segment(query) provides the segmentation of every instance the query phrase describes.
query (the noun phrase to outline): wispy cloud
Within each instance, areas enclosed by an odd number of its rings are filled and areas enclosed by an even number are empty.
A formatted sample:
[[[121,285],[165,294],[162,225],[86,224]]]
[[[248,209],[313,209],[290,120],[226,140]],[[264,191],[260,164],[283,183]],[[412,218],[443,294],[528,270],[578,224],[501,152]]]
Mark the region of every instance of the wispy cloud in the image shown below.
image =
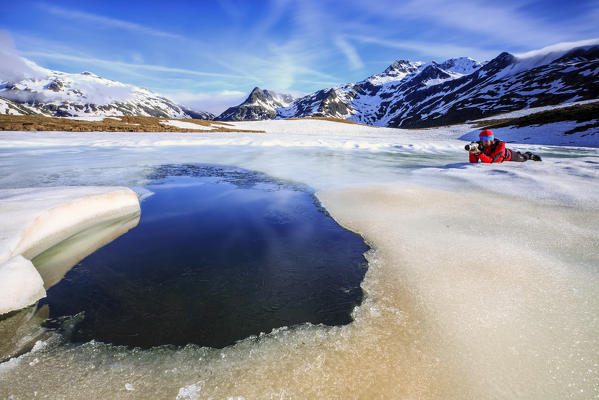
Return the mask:
[[[503,2],[496,5],[487,1],[477,0],[448,2],[441,0],[412,0],[399,2],[393,1],[381,1],[364,4],[357,0],[353,4],[362,8],[365,13],[388,19],[431,21],[432,26],[437,26],[436,31],[441,31],[440,26],[451,29],[446,32],[451,35],[452,29],[473,34],[474,42],[480,42],[490,38],[497,39],[512,45],[539,47],[548,44],[572,39],[572,35],[563,25],[549,24],[542,19],[526,13],[522,11],[527,2],[523,1],[516,3]]]
[[[150,24],[148,19],[128,17],[135,14],[126,6],[118,18],[95,14],[97,8],[81,5],[79,9],[68,9],[59,2],[54,5],[47,0],[39,0],[37,11],[71,25],[67,32],[56,30],[56,35],[48,34],[52,27],[19,29],[20,35],[36,36],[40,40],[16,41],[35,61],[47,59],[53,68],[80,64],[86,69],[115,71],[111,78],[123,81],[134,80],[137,84],[148,81],[154,90],[179,87],[190,93],[196,89],[205,92],[211,88],[234,89],[244,93],[253,86],[278,90],[310,91],[358,80],[381,71],[385,63],[400,58],[441,61],[451,57],[469,56],[481,61],[495,57],[502,51],[525,52],[559,42],[574,41],[597,36],[590,27],[597,16],[597,0],[590,0],[562,21],[555,21],[555,12],[540,16],[530,10],[539,9],[539,0],[507,0],[502,4],[480,0],[457,0],[450,3],[440,0],[379,0],[371,2],[348,0],[341,7],[336,0],[307,0],[299,2],[288,0],[265,0],[261,2],[249,2],[241,0],[224,0],[188,7],[195,13],[170,15]],[[210,15],[209,23],[202,24],[197,14],[200,9]],[[81,28],[85,42],[72,34]],[[106,36],[110,38],[110,47],[101,39]],[[116,36],[131,39],[122,41],[114,40]],[[185,32],[175,29],[185,25]]]
[[[520,58],[527,58],[541,56],[545,56],[549,61],[551,58],[555,59],[563,53],[575,47],[591,46],[595,46],[599,45],[599,38],[595,38],[586,40],[574,42],[567,42],[559,43],[536,50],[524,53],[514,54]]]
[[[159,30],[139,24],[127,21],[107,17],[100,15],[74,10],[64,8],[44,3],[38,3],[39,7],[54,15],[69,19],[73,19],[82,22],[87,22],[108,27],[121,29],[137,33],[159,37],[174,39],[185,39],[185,36]]]
[[[354,47],[342,36],[337,36],[335,43],[337,47],[341,50],[346,57],[349,63],[351,68],[355,70],[364,68],[364,64],[358,53]]]
[[[121,71],[124,69],[138,69],[157,72],[171,73],[192,75],[208,77],[214,77],[236,79],[245,79],[245,76],[201,71],[179,68],[175,68],[157,65],[128,63],[103,59],[83,57],[58,53],[36,52],[23,52],[24,55],[32,57],[38,57],[51,59],[73,61],[93,65],[101,65],[107,68]]]
[[[40,73],[32,68],[20,57],[8,32],[0,30],[0,80],[17,81],[26,78],[38,76]]]
[[[487,50],[475,47],[461,46],[448,43],[440,42],[414,41],[410,40],[398,40],[379,38],[371,36],[353,35],[352,38],[360,43],[372,44],[393,49],[406,50],[417,53],[422,57],[432,58],[436,61],[442,61],[445,59],[466,56],[474,58],[481,61],[491,59],[500,53],[496,50]],[[421,61],[429,61],[428,59]]]

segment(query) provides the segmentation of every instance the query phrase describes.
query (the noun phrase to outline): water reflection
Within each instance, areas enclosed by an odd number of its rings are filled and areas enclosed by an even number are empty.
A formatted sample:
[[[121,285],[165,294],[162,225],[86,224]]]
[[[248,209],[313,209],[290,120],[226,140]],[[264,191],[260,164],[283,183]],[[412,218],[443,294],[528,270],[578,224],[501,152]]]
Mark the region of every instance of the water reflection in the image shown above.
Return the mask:
[[[51,325],[60,328],[60,317],[85,314],[69,339],[75,342],[85,342],[93,339],[107,343],[146,347],[166,344],[183,345],[190,343],[213,347],[224,347],[246,337],[277,328],[307,322],[335,325],[349,323],[351,310],[363,299],[360,284],[364,275],[366,262],[362,254],[368,250],[361,237],[341,228],[320,205],[309,188],[240,168],[209,165],[168,165],[156,169],[152,175],[153,183],[146,188],[154,193],[141,204],[142,212],[139,226],[85,259],[69,272],[63,280],[49,291],[43,302],[50,303]]]

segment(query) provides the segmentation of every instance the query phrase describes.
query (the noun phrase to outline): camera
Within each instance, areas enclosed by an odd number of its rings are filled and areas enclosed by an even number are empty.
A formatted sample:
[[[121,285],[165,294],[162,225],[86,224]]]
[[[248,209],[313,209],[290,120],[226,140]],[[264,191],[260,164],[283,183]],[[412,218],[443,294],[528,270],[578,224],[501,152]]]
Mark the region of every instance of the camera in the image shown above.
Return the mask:
[[[480,143],[478,142],[472,142],[469,144],[465,145],[465,150],[470,151],[480,151]]]

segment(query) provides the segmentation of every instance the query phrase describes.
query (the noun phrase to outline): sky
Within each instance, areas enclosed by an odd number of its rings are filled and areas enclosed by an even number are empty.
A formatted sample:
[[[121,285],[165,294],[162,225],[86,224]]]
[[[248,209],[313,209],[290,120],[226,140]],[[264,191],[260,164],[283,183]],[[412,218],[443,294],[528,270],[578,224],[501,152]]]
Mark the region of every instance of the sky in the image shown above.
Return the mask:
[[[349,82],[357,82],[382,71],[394,61],[400,59],[429,62],[458,57],[470,57],[480,61],[490,60],[505,51],[515,54],[528,52],[559,43],[599,38],[599,0],[561,1],[417,0],[342,0],[272,0],[268,1],[232,0],[154,2],[150,1],[18,1],[0,0],[0,41],[10,41],[20,55],[46,68],[72,73],[91,71],[103,77],[146,88],[165,95],[180,103],[218,114],[230,106],[239,104],[255,86],[267,89],[299,95]]]

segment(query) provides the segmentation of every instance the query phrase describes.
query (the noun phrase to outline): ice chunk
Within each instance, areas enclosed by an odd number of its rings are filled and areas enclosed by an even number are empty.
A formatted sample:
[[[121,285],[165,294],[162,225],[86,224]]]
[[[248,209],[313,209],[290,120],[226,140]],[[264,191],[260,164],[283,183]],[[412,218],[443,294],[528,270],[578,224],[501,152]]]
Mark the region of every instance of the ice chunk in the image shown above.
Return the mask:
[[[139,214],[129,217],[130,216],[104,222],[76,234],[32,259],[34,264],[44,281],[44,287],[48,289],[57,283],[65,276],[68,271],[80,261],[100,248],[114,240],[139,224]]]
[[[137,196],[131,189],[119,187],[57,187],[53,188],[36,188],[0,190],[0,314],[19,309],[31,304],[45,296],[42,278],[29,260],[55,245],[80,232],[102,223],[129,215],[139,214],[140,208]]]
[[[23,257],[18,255],[5,262],[0,264],[0,314],[23,308],[34,303],[38,300],[46,296],[43,280],[31,262]]]
[[[178,400],[195,400],[200,398],[201,389],[205,383],[202,382],[198,384],[194,384],[184,387],[180,388],[178,394],[176,398]]]

